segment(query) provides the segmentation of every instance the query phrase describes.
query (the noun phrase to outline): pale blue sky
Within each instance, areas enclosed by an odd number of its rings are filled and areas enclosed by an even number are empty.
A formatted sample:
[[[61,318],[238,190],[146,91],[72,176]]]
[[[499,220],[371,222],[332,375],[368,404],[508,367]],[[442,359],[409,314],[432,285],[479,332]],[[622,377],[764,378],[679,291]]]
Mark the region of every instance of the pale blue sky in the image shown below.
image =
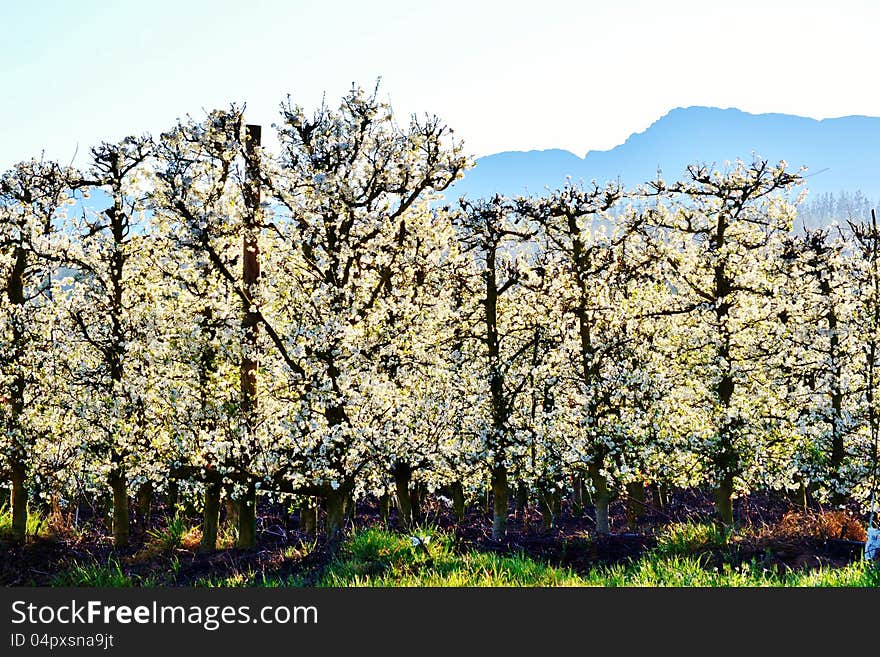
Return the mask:
[[[609,149],[677,105],[735,106],[750,112],[778,111],[820,118],[853,114],[880,115],[876,68],[880,3],[858,0],[829,2],[752,0],[724,3],[685,0],[665,2],[631,0],[603,1],[484,2],[455,0],[416,3],[395,0],[322,2],[267,0],[33,1],[0,0],[0,77],[3,93],[0,103],[0,169],[45,150],[48,157],[69,161],[78,145],[81,156],[96,141],[170,127],[177,116],[247,100],[250,122],[269,124],[276,118],[278,102],[288,93],[306,108],[318,105],[324,90],[332,104],[355,82],[370,88],[382,76],[381,94],[402,118],[412,111],[437,113],[464,139],[469,152],[477,156],[504,150],[564,148],[582,155],[589,149]]]

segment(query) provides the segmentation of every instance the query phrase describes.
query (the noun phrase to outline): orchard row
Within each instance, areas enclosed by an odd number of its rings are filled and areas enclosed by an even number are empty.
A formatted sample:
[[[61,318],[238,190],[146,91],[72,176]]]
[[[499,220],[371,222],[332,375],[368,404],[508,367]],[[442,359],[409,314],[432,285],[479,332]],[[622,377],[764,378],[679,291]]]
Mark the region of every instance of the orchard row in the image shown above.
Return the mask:
[[[236,500],[239,545],[254,544],[256,498],[285,498],[310,513],[322,505],[331,538],[343,527],[346,505],[363,496],[395,497],[403,523],[413,521],[413,489],[448,492],[459,515],[468,499],[492,489],[495,538],[505,535],[511,490],[551,508],[572,485],[590,490],[599,533],[609,531],[608,504],[615,495],[644,491],[645,484],[713,487],[719,521],[731,524],[733,497],[757,489],[784,489],[829,502],[873,504],[878,459],[880,331],[880,230],[860,216],[823,230],[794,230],[800,174],[760,160],[719,167],[692,165],[675,183],[657,179],[634,188],[569,183],[541,197],[444,200],[443,195],[470,165],[448,128],[432,116],[401,126],[377,97],[354,88],[336,108],[321,107],[311,115],[288,101],[281,107],[275,150],[261,146],[261,129],[245,125],[240,107],[182,121],[165,133],[97,145],[83,170],[44,161],[25,161],[4,174],[0,183],[0,472],[10,485],[14,535],[24,538],[28,504],[50,497],[63,507],[97,494],[112,497],[114,541],[128,541],[130,498],[172,491],[198,501],[204,512],[203,548],[215,548],[221,499]]]

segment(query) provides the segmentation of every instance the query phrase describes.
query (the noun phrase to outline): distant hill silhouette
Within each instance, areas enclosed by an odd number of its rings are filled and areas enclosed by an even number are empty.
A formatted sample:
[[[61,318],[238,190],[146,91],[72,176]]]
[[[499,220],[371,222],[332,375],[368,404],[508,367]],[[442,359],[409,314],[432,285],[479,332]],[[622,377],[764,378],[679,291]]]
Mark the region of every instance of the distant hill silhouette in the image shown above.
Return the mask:
[[[679,179],[688,164],[698,161],[714,163],[719,167],[738,158],[751,162],[754,153],[773,162],[784,159],[793,171],[803,165],[808,167],[806,183],[811,200],[821,194],[861,191],[868,199],[880,199],[880,117],[854,116],[820,120],[784,114],[752,114],[738,110],[694,106],[674,109],[640,133],[633,134],[621,145],[606,151],[589,151],[583,159],[565,150],[505,152],[479,158],[476,166],[446,194],[446,198],[489,196],[495,193],[514,195],[528,193],[543,194],[564,184],[566,176],[587,182],[594,179],[601,183],[618,178],[628,188],[655,178],[659,168],[667,181]]]

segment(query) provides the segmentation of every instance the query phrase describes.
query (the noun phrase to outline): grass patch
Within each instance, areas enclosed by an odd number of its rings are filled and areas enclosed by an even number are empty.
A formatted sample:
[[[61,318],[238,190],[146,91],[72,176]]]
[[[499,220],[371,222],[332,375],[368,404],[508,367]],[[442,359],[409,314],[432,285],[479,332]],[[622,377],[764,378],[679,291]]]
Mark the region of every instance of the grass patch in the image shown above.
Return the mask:
[[[195,536],[195,545],[188,545],[188,547],[197,547],[200,535],[196,536],[198,530],[190,527],[182,516],[175,514],[168,522],[165,528],[161,529],[155,529],[147,531],[147,545],[154,550],[158,552],[171,552],[183,546],[185,538],[190,538],[190,544]]]
[[[569,569],[552,567],[533,560],[523,555],[504,555],[471,551],[460,553],[456,548],[453,537],[437,530],[422,530],[418,535],[423,539],[420,543],[409,536],[374,528],[354,535],[345,542],[319,582],[319,586],[544,586],[577,585],[580,579]]]
[[[507,555],[472,551],[458,552],[450,536],[435,531],[425,550],[415,546],[410,537],[379,529],[369,529],[354,535],[345,542],[320,581],[319,586],[474,586],[478,587],[529,586],[676,587],[806,587],[825,586],[880,587],[880,571],[863,561],[840,568],[826,568],[810,571],[793,571],[782,574],[755,561],[735,566],[728,564],[710,568],[707,555],[693,554],[702,549],[724,545],[729,536],[712,525],[684,524],[672,528],[660,538],[657,548],[645,554],[638,561],[610,566],[599,566],[584,574],[540,562],[522,554]]]
[[[71,568],[55,577],[52,582],[52,586],[93,587],[114,587],[119,588],[135,586],[143,583],[140,579],[125,572],[121,563],[111,556],[105,563],[75,563]]]
[[[170,519],[165,527],[161,529],[152,529],[147,531],[145,543],[142,548],[127,560],[133,562],[149,560],[164,556],[171,555],[179,549],[194,550],[198,548],[201,537],[201,533],[198,527],[190,527],[184,518],[177,514]]]
[[[777,571],[769,569],[754,561],[735,566],[726,563],[714,568],[706,567],[704,558],[689,556],[667,556],[650,553],[635,563],[624,566],[615,566],[599,568],[591,572],[586,578],[588,585],[603,586],[671,587],[811,587],[824,586],[873,587],[880,586],[880,571],[865,562],[856,562],[841,568],[823,568],[813,571],[791,571],[781,575]]]
[[[415,537],[379,528],[364,529],[345,538],[328,563],[281,574],[278,568],[286,560],[302,560],[317,547],[309,542],[278,549],[278,562],[237,566],[220,574],[207,574],[191,582],[196,587],[298,587],[315,585],[325,587],[550,587],[561,586],[610,587],[880,587],[880,569],[862,560],[839,568],[782,571],[758,559],[734,565],[714,559],[711,551],[729,538],[711,525],[686,524],[673,527],[659,537],[658,546],[637,560],[613,565],[599,565],[584,573],[545,563],[521,553],[505,554],[464,549],[452,534],[433,527],[420,530]],[[112,587],[176,585],[181,564],[174,552],[164,554],[162,574],[140,575],[132,573],[131,564],[112,556],[104,562],[77,563],[53,579],[55,586],[89,586]],[[176,545],[186,534],[173,528],[156,539],[158,545]]]
[[[216,576],[208,576],[200,578],[193,582],[193,586],[211,588],[246,587],[279,588],[284,587],[304,587],[308,584],[302,577],[291,575],[281,577],[251,570],[246,570],[238,572]]]
[[[48,536],[51,533],[49,527],[48,519],[47,515],[39,511],[32,511],[29,509],[26,526],[26,537]],[[9,539],[12,537],[12,514],[10,509],[6,503],[0,506],[0,538]]]
[[[672,524],[664,529],[657,537],[657,545],[654,551],[657,554],[669,556],[678,555],[682,556],[689,555],[708,549],[727,545],[730,539],[730,534],[728,530],[713,523],[705,523],[685,522]]]

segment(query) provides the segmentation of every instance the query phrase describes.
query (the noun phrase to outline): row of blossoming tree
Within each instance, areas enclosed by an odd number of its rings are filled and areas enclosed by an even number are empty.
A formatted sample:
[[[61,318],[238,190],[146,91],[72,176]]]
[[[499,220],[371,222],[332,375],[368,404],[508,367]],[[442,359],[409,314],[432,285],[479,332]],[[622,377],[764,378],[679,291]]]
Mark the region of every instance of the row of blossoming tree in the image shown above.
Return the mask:
[[[402,127],[376,96],[354,88],[335,110],[324,106],[311,115],[288,101],[282,105],[275,152],[263,148],[238,107],[181,122],[157,138],[135,137],[95,147],[84,171],[44,161],[26,161],[3,174],[0,187],[0,472],[10,488],[13,534],[24,539],[29,498],[72,508],[95,498],[108,503],[116,545],[128,541],[132,499],[146,516],[154,495],[193,501],[203,514],[202,547],[215,549],[222,500],[235,502],[240,546],[255,542],[258,499],[294,504],[313,530],[321,507],[330,537],[342,530],[347,506],[360,498],[395,499],[402,524],[414,522],[421,491],[443,491],[460,520],[468,501],[492,492],[495,538],[504,536],[511,499],[538,504],[551,523],[564,494],[580,507],[589,496],[599,533],[609,531],[609,500],[623,495],[636,513],[648,487],[707,486],[713,490],[719,522],[733,523],[733,498],[755,489],[785,490],[836,503],[852,500],[867,504],[875,484],[880,409],[875,398],[880,355],[880,230],[862,219],[824,230],[793,231],[798,174],[760,160],[715,168],[694,164],[674,184],[656,180],[634,189],[569,183],[545,196],[444,202],[441,196],[470,165],[449,131],[437,118],[414,119]]]

